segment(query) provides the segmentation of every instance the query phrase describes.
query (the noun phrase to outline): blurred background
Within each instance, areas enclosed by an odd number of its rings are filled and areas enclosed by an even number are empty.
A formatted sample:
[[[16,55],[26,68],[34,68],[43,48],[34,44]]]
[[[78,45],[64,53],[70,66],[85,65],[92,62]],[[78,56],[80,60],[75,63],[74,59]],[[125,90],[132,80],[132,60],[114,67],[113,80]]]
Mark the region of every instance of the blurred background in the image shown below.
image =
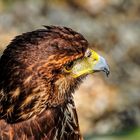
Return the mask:
[[[108,79],[100,73],[88,76],[84,82],[76,92],[75,99],[78,112],[80,125],[82,133],[84,136],[85,140],[140,140],[140,45],[140,0],[0,0],[0,56],[8,43],[15,36],[24,32],[30,31],[44,27],[41,25],[60,25],[69,27],[83,34],[88,41],[91,47],[106,58],[110,66],[111,73]]]

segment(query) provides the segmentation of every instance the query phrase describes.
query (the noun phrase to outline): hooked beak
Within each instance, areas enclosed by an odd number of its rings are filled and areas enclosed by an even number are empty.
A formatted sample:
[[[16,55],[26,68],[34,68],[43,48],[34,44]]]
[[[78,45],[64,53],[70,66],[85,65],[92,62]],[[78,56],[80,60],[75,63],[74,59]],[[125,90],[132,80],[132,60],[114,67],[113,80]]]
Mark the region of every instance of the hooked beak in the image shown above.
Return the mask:
[[[103,57],[99,56],[99,58],[98,62],[94,65],[93,69],[96,73],[97,70],[97,72],[102,71],[106,73],[107,77],[109,76],[110,72],[109,67],[106,61]]]
[[[70,68],[72,69],[68,71],[72,76],[72,77],[76,78],[80,76],[85,75],[92,73],[101,71],[105,72],[107,76],[109,75],[110,71],[107,63],[105,59],[94,51],[90,49],[88,49],[83,58],[75,61],[72,68]]]

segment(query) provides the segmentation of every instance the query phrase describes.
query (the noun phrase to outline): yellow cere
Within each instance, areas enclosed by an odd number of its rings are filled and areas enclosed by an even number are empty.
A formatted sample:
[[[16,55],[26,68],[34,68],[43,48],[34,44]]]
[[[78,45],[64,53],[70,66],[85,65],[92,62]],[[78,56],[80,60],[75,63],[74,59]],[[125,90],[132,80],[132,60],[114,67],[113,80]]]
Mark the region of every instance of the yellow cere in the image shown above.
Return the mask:
[[[71,70],[71,75],[75,78],[76,78],[82,75],[87,74],[94,72],[93,70],[94,66],[98,61],[100,56],[94,51],[90,49],[91,55],[86,57],[86,56],[82,59],[78,60],[74,63],[73,68]]]

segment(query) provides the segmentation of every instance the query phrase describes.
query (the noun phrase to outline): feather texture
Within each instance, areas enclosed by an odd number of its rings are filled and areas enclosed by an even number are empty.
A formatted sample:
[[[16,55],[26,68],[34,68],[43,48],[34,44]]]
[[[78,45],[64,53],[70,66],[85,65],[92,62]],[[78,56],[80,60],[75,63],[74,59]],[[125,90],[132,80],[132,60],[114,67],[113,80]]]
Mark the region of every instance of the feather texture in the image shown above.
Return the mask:
[[[63,27],[50,26],[46,26],[45,25],[46,29],[41,29],[23,34],[16,37],[7,47],[0,59],[0,139],[7,140],[52,140],[82,140],[80,133],[76,110],[73,99],[73,95],[74,91],[78,86],[81,82],[83,77],[80,77],[75,79],[66,74],[63,70],[66,64],[75,60],[82,58],[88,46],[87,42],[83,36],[69,28]]]

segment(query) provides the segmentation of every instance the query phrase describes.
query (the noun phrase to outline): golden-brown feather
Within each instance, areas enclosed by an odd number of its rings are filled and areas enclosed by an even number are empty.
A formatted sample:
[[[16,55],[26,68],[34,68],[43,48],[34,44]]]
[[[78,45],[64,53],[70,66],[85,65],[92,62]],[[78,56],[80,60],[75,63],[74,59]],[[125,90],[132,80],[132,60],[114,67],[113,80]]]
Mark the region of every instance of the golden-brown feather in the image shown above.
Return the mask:
[[[76,110],[73,99],[73,93],[74,91],[82,80],[82,77],[74,79],[68,74],[64,72],[64,67],[70,62],[82,58],[88,46],[87,42],[83,36],[69,28],[64,27],[50,26],[46,26],[46,29],[41,29],[30,32],[17,36],[7,47],[0,59],[0,139],[9,140],[26,140],[24,139],[33,140],[81,140],[81,136],[78,122]]]

